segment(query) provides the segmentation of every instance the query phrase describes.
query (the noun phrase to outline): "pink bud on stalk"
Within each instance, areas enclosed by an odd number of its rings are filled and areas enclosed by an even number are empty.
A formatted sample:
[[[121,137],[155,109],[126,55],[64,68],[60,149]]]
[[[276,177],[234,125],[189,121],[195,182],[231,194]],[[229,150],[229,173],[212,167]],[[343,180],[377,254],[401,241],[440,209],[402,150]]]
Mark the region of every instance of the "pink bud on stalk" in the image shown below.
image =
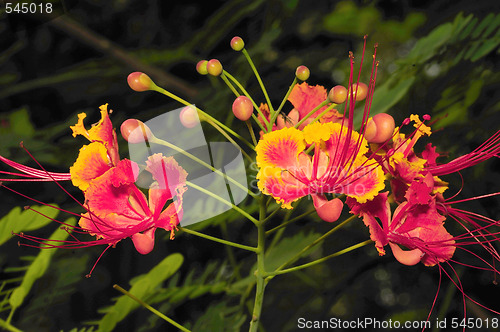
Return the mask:
[[[197,63],[196,68],[197,72],[202,75],[206,75],[208,74],[207,65],[208,61],[206,60],[202,60]]]
[[[140,143],[145,142],[151,139],[152,135],[151,131],[142,121],[135,119],[128,119],[123,122],[120,128],[121,133],[123,137],[127,142],[132,143]]]
[[[154,85],[154,83],[150,78],[149,76],[141,72],[134,72],[130,74],[129,73],[127,80],[129,87],[135,91],[141,92],[150,90]]]
[[[355,96],[355,101],[360,101],[364,100],[367,96],[368,92],[368,86],[364,83],[360,82],[358,83],[354,83],[351,85],[352,91],[353,96]],[[349,95],[351,95],[351,91],[349,91]]]
[[[244,48],[245,44],[242,38],[238,36],[234,36],[236,37],[233,37],[230,43],[232,49],[236,51],[240,51]]]
[[[336,104],[340,104],[344,103],[347,97],[347,90],[344,86],[340,85],[337,85],[332,88],[329,92],[328,97],[330,101]]]
[[[373,118],[368,121],[365,132],[365,137],[368,142],[372,143],[376,143],[380,144],[385,142],[391,138],[394,132],[395,127],[395,123],[394,119],[391,115],[384,113],[378,113]]]
[[[234,114],[239,120],[246,121],[250,118],[253,113],[253,105],[251,101],[248,97],[244,96],[239,96],[234,101],[232,106],[232,110]]]
[[[296,77],[300,80],[305,81],[309,78],[310,74],[310,70],[306,66],[302,65],[300,66],[298,66],[296,70]]]
[[[185,106],[181,111],[179,115],[182,125],[187,128],[192,128],[196,126],[200,121],[197,110],[192,106]]]
[[[222,73],[223,69],[222,65],[219,60],[215,59],[210,59],[207,64],[207,68],[208,74],[212,75],[213,76],[220,76]]]

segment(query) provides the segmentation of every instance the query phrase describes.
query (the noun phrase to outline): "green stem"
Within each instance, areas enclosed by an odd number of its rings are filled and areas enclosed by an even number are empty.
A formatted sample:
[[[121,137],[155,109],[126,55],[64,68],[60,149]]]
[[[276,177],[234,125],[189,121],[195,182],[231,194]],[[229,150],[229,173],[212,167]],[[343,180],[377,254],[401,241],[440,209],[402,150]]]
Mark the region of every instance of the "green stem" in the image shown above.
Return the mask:
[[[233,139],[223,130],[214,122],[210,119],[206,119],[206,121],[219,131],[229,142],[239,150],[240,150],[243,155],[251,162],[253,162],[253,160]]]
[[[294,262],[302,256],[307,251],[323,241],[328,237],[333,234],[348,223],[353,220],[357,218],[357,215],[353,215],[348,218],[329,231],[318,238],[310,244],[304,248],[292,258],[277,268],[275,272],[281,270],[285,267]]]
[[[273,124],[277,117],[280,113],[288,98],[295,85],[296,85],[298,80],[296,76],[293,81],[283,99],[279,107],[271,119],[271,124],[272,122]]]
[[[329,102],[329,100],[327,99],[321,103],[312,110],[303,118],[293,127],[297,128],[303,123],[317,111],[321,108],[328,104]]]
[[[312,209],[308,211],[283,223],[278,226],[277,226],[266,232],[266,235],[268,235],[288,225],[289,224],[299,220],[306,216],[315,212],[316,210],[314,209]]]
[[[275,207],[277,208],[262,220],[262,223],[265,223],[270,219],[277,213],[282,210],[284,210],[280,207],[282,206],[277,206],[279,207]],[[268,233],[269,232],[266,232],[266,236]]]
[[[234,254],[233,247],[229,245],[224,246],[224,247],[231,266],[232,266],[234,274],[237,280],[241,280],[240,270],[240,266],[237,262]],[[227,228],[227,221],[223,220],[220,225],[221,233],[222,231],[222,236],[225,238],[229,238],[229,236]],[[234,242],[229,242],[232,243]]]
[[[226,132],[227,132],[236,137],[252,149],[254,150],[255,148],[253,145],[240,135],[211,116],[207,113],[200,109],[201,108],[196,107],[196,109],[199,113],[203,115],[203,120],[210,119],[214,123],[215,123],[220,127],[215,129],[220,131],[222,127]],[[185,100],[181,98],[158,86],[155,85],[151,87],[151,90],[158,92],[167,96],[187,106],[192,106],[192,104]]]
[[[190,234],[207,239],[212,241],[221,243],[230,246],[250,251],[254,252],[258,252],[258,248],[244,245],[237,243],[218,238],[208,235],[192,230],[183,227],[179,227],[179,230],[183,231],[186,233]]]
[[[245,121],[246,124],[248,128],[249,132],[251,136],[252,141],[256,147],[257,143],[257,142],[253,128],[250,121],[246,120],[248,121]],[[252,161],[253,163],[253,160]]]
[[[271,119],[274,115],[274,109],[272,105],[266,89],[256,68],[251,58],[245,48],[243,48],[242,51],[253,71],[258,81],[269,107],[270,111],[270,117]],[[272,130],[271,129],[270,125],[268,123],[268,131]]]
[[[245,211],[230,202],[211,192],[189,181],[185,181],[187,185],[192,187],[197,190],[202,192],[215,199],[230,207],[251,221],[256,225],[259,223],[258,220],[253,217]]]
[[[253,192],[235,180],[228,176],[224,173],[205,162],[192,154],[180,148],[173,144],[153,136],[153,137],[149,139],[149,142],[152,143],[166,146],[178,152],[194,161],[199,164],[209,169],[215,173],[222,177],[247,193],[254,198],[258,198],[258,195],[253,193]]]
[[[223,74],[224,75],[232,81],[242,92],[247,98],[249,98],[252,103],[254,107],[265,123],[266,126],[268,126],[270,122],[268,120],[263,114],[259,107],[248,92],[247,91],[239,82],[236,78],[226,71],[224,69]],[[256,116],[254,120],[260,124],[260,120],[259,122]],[[266,129],[262,127],[263,131],[267,131]]]
[[[325,261],[332,258],[337,257],[349,252],[367,245],[374,242],[371,240],[367,240],[360,243],[354,245],[322,258],[308,263],[287,269],[271,272],[267,274],[268,280],[273,278],[274,276],[288,273],[296,271],[310,267],[316,265]]]
[[[173,320],[157,310],[138,298],[118,285],[116,284],[112,286],[115,289],[139,303],[142,306],[161,318],[171,324],[178,328],[180,330],[186,332],[191,332],[191,331]]]
[[[220,76],[221,78],[231,90],[236,96],[237,97],[241,96],[240,95],[240,93],[236,90],[232,84],[228,79],[224,72],[223,70],[223,72]]]
[[[0,327],[3,329],[13,332],[21,332],[23,331],[13,326],[5,321],[1,319],[0,320]]]
[[[256,225],[258,230],[257,263],[257,270],[255,271],[256,281],[256,291],[253,311],[250,325],[249,332],[256,332],[258,328],[262,311],[263,302],[266,283],[265,278],[266,275],[264,258],[265,248],[265,230],[262,222],[266,215],[266,205],[264,197],[262,195],[260,206],[259,221]]]

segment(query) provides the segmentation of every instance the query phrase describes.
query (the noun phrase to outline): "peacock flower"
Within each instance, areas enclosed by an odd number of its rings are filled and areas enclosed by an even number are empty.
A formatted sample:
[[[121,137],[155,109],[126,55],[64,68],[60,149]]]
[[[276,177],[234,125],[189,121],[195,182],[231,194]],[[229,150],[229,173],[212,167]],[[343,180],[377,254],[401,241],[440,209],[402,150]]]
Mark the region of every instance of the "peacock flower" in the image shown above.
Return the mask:
[[[146,160],[146,171],[150,173],[155,181],[150,186],[147,199],[134,183],[139,172],[139,168],[136,163],[126,159],[119,161],[118,164],[91,182],[85,194],[87,212],[81,216],[79,223],[81,230],[87,232],[96,237],[98,242],[114,245],[121,240],[130,237],[139,253],[146,254],[154,248],[154,233],[158,227],[170,232],[173,239],[173,232],[182,217],[182,196],[186,189],[185,184],[187,173],[172,157],[166,157],[156,153]],[[173,201],[165,208],[166,202]]]
[[[431,195],[431,189],[422,181],[414,181],[405,196],[407,200],[399,205],[392,214],[388,198],[388,192],[381,193],[372,200],[365,203],[360,203],[348,198],[347,203],[351,208],[351,213],[360,215],[370,231],[370,238],[375,242],[375,246],[380,255],[385,255],[385,246],[389,244],[395,258],[401,263],[407,265],[414,265],[420,262],[427,266],[431,266],[448,261],[452,258],[456,248],[456,242],[453,236],[448,233],[444,226],[445,217],[441,215],[436,207],[435,197]]]
[[[40,248],[80,248],[97,245],[107,245],[106,249],[114,246],[123,239],[131,238],[137,251],[142,254],[148,254],[154,247],[154,235],[157,227],[169,231],[172,240],[176,228],[183,216],[182,200],[183,194],[187,189],[186,184],[187,172],[171,157],[166,157],[161,154],[150,155],[146,161],[144,171],[150,174],[152,179],[146,196],[135,184],[140,171],[138,164],[127,159],[119,159],[116,133],[109,118],[107,104],[101,106],[101,120],[87,130],[83,123],[86,113],[79,114],[77,124],[71,127],[74,136],[81,135],[87,138],[91,143],[82,147],[76,161],[70,169],[70,173],[58,173],[48,172],[37,162],[41,170],[30,168],[1,157],[0,160],[22,173],[1,172],[5,174],[22,176],[22,179],[5,179],[5,181],[53,181],[86,211],[81,214],[75,213],[53,206],[52,207],[80,218],[77,226],[72,226],[57,220],[65,229],[72,232],[73,239],[60,242],[53,242],[26,234],[18,234],[21,238],[40,244]],[[63,180],[72,180],[73,184],[83,191],[85,199],[83,204],[67,192],[59,182]],[[2,187],[40,204],[48,205],[18,192],[0,183]],[[84,241],[77,238],[77,234],[95,236],[94,240]],[[33,246],[27,242],[22,245]]]
[[[303,131],[293,128],[284,128],[263,135],[256,148],[257,155],[256,159],[259,170],[257,177],[259,189],[265,194],[270,195],[285,208],[290,209],[293,202],[304,196],[311,195],[317,209],[325,204],[325,193],[345,194],[363,203],[374,198],[384,187],[384,173],[376,161],[368,159],[365,155],[368,151],[367,142],[360,134],[337,123],[312,123],[305,127]],[[306,147],[314,144],[314,152],[312,156],[306,152]]]

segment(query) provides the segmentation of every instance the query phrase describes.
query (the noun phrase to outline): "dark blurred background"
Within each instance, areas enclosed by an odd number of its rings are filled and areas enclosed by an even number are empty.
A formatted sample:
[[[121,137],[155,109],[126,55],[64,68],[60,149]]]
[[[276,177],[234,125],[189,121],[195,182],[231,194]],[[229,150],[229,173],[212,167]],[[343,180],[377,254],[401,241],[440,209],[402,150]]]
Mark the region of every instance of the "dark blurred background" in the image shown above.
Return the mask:
[[[348,51],[353,51],[359,60],[364,34],[368,35],[367,62],[377,42],[379,65],[373,112],[385,111],[393,115],[398,123],[411,114],[431,114],[437,121],[431,141],[452,158],[470,151],[499,129],[500,115],[498,45],[500,41],[498,12],[500,5],[491,1],[304,1],[297,0],[213,1],[65,0],[54,16],[12,15],[0,12],[0,155],[34,166],[33,160],[19,146],[20,140],[47,169],[64,172],[72,165],[84,140],[72,138],[69,126],[74,124],[78,113],[87,112],[89,124],[99,121],[98,107],[107,102],[113,110],[112,121],[117,128],[127,118],[149,119],[181,105],[159,94],[133,91],[127,86],[126,77],[132,71],[145,71],[157,84],[197,105],[220,120],[244,132],[244,126],[233,121],[230,107],[234,97],[220,79],[198,75],[194,67],[200,59],[219,58],[226,69],[247,86],[257,102],[265,102],[256,81],[241,54],[231,50],[228,43],[235,34],[243,38],[274,103],[278,104],[292,82],[296,66],[304,64],[311,70],[310,84],[322,84],[328,88],[348,81]],[[263,321],[268,331],[294,331],[298,317],[310,319],[373,317],[380,319],[426,320],[438,287],[439,268],[403,267],[389,255],[379,258],[372,245],[322,265],[273,280],[267,288]],[[216,261],[223,267],[227,256],[222,246],[181,235],[174,241],[162,241],[160,234],[154,252],[146,256],[139,255],[128,240],[104,254],[91,279],[83,279],[103,248],[94,248],[58,252],[49,272],[36,285],[31,299],[15,314],[14,324],[28,331],[65,331],[101,317],[97,310],[112,303],[111,298],[120,295],[110,287],[116,283],[128,288],[128,280],[156,265],[167,253],[181,252],[186,260],[180,272],[181,280],[191,271],[200,276],[207,263]],[[209,308],[221,303],[238,303],[239,297],[219,293],[171,302],[161,302],[156,306],[179,322],[194,324]],[[498,311],[499,288],[493,285],[493,274],[456,266],[468,296]],[[461,198],[498,191],[500,180],[498,159],[463,173],[465,182]],[[462,296],[444,275],[439,296],[432,317],[463,317]],[[16,189],[44,202],[54,202],[67,209],[78,210],[67,194],[50,184],[14,184]],[[316,258],[366,239],[369,231],[359,223],[351,225],[325,243]],[[120,331],[170,331],[141,308],[118,326]],[[35,249],[16,246],[15,239],[1,247],[0,262],[3,267],[19,265],[19,256],[36,254]],[[254,234],[252,226],[240,220],[229,220],[228,238],[248,243]],[[471,208],[496,220],[499,214],[498,199],[472,201]],[[0,215],[5,216],[12,207],[30,204],[26,199],[1,190]],[[329,227],[311,217],[286,231],[291,236],[305,229],[325,233]],[[491,313],[471,304],[466,314],[476,317],[489,317]],[[461,186],[461,177],[452,175],[450,193],[457,192]],[[247,254],[237,252],[246,272],[252,264]],[[220,232],[215,221],[205,227],[207,232],[216,235]],[[126,157],[127,145],[120,139],[121,156]],[[362,75],[364,82],[370,77],[368,63]],[[73,272],[62,278],[61,273],[69,270]],[[248,314],[241,330],[247,329]]]

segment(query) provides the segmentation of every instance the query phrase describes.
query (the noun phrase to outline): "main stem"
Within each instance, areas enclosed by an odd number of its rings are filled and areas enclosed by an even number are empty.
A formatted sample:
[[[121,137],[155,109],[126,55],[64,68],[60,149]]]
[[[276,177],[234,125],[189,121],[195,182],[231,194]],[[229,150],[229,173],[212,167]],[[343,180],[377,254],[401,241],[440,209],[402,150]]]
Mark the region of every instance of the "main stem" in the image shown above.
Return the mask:
[[[265,289],[266,283],[265,278],[266,274],[264,261],[265,243],[265,237],[264,220],[266,216],[266,202],[264,196],[261,197],[260,208],[259,221],[260,222],[256,223],[258,231],[257,260],[257,270],[255,271],[256,281],[256,290],[254,306],[250,325],[249,332],[256,332],[258,328],[260,320],[261,315]]]

